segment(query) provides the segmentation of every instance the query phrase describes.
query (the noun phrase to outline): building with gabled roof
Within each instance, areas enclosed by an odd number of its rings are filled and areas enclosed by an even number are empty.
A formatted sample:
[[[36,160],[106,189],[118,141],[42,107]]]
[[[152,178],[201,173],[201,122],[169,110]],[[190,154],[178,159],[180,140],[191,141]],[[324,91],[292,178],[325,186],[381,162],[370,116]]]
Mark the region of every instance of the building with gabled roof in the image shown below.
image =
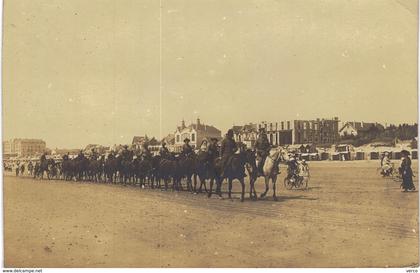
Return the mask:
[[[364,133],[370,130],[371,128],[376,127],[381,130],[385,129],[383,128],[385,127],[378,123],[364,122],[358,122],[352,121],[354,122],[345,122],[343,126],[340,128],[339,133],[340,136],[356,136]]]
[[[216,138],[219,140],[222,138],[220,130],[215,127],[211,125],[202,124],[199,118],[197,118],[197,122],[193,123],[188,126],[185,125],[185,121],[183,119],[180,127],[179,125],[174,133],[175,137],[175,142],[174,146],[176,151],[180,151],[183,145],[186,138],[190,139],[190,144],[193,148],[197,148],[202,142],[204,140],[210,141],[210,138]]]

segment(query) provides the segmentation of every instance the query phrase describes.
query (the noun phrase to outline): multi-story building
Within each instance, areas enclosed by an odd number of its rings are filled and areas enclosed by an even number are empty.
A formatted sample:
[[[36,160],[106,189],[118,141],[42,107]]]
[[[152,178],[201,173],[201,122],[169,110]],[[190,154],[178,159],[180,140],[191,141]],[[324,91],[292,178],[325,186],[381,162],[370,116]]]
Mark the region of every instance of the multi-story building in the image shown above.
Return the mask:
[[[27,156],[38,155],[44,153],[46,150],[46,142],[40,139],[12,139],[8,141],[3,141],[3,154],[6,156]]]
[[[204,140],[210,141],[210,138],[216,138],[221,139],[221,131],[213,126],[209,125],[202,124],[199,118],[198,118],[196,123],[191,124],[188,126],[186,126],[184,120],[182,121],[181,126],[179,126],[175,132],[175,146],[174,144],[175,151],[179,152],[181,149],[185,139],[187,138],[190,139],[190,144],[193,148],[197,148],[201,143]]]
[[[243,126],[233,126],[232,129],[234,133],[234,140],[237,142],[241,142],[245,144],[249,148],[253,148],[255,144],[255,142],[258,136],[258,128],[257,124],[250,123]]]
[[[8,155],[13,154],[11,153],[15,153],[14,152],[13,142],[9,140],[5,140],[7,141],[3,141],[3,154]]]
[[[336,117],[332,119],[301,120],[294,120],[294,144],[312,143],[315,144],[332,144],[336,143],[339,139],[339,119]]]
[[[258,124],[258,129],[265,128],[270,143],[275,146],[280,145],[280,146],[294,144],[305,144],[309,143],[314,144],[333,144],[337,142],[339,138],[338,128],[339,120],[337,117],[332,119],[299,120],[295,120],[276,122],[262,122]]]

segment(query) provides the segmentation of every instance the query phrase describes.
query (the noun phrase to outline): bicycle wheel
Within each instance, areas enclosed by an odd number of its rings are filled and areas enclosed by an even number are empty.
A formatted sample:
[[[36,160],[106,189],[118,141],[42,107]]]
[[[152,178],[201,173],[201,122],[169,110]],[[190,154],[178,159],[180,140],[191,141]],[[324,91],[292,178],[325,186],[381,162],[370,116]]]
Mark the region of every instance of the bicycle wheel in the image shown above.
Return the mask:
[[[287,176],[284,180],[284,185],[286,189],[290,190],[292,189],[294,184],[293,185],[293,181],[290,181],[292,180],[287,178]]]
[[[304,189],[306,190],[308,188],[309,176],[305,177],[304,177],[302,182],[303,188]]]

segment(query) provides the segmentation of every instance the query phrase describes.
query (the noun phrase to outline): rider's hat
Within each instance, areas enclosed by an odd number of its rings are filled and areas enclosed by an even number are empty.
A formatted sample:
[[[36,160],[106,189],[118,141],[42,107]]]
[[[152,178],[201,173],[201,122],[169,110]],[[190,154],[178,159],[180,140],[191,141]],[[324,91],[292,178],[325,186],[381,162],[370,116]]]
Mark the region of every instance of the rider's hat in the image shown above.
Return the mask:
[[[128,148],[128,145],[125,145],[122,147],[127,148]]]
[[[260,127],[262,128],[259,128],[259,132],[265,132],[265,128],[264,127]]]
[[[211,141],[218,141],[218,139],[214,137],[210,138]]]
[[[189,138],[185,138],[184,141],[184,143],[190,142],[190,139]]]

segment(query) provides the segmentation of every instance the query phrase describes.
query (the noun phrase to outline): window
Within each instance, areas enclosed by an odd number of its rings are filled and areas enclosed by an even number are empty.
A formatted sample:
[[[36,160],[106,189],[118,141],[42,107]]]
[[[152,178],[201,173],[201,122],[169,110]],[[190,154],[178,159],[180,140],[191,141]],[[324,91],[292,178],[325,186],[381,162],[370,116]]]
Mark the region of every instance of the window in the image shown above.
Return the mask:
[[[281,122],[281,130],[284,130],[284,122]]]
[[[180,142],[180,137],[181,136],[177,135],[177,142]]]
[[[287,130],[290,130],[290,121],[287,121]]]
[[[191,134],[191,141],[195,141],[195,134],[193,134],[195,133]]]

